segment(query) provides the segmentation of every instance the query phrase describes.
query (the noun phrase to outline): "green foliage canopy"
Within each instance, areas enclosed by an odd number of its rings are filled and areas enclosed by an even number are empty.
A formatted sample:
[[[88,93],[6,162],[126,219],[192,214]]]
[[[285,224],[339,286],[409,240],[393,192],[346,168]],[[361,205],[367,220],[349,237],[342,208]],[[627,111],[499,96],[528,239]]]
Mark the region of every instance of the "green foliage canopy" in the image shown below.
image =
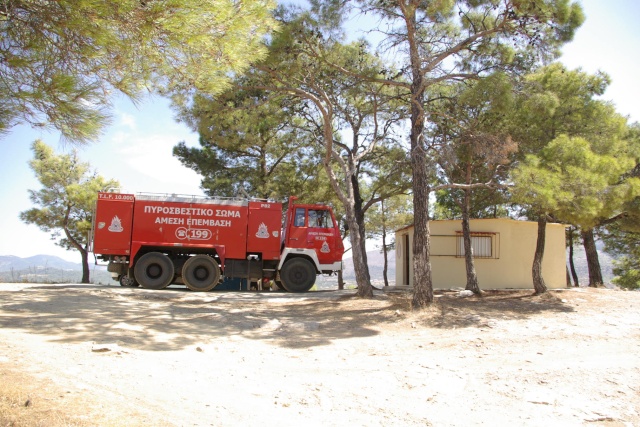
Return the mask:
[[[276,2],[257,0],[124,0],[103,2],[91,0],[58,0],[54,1],[4,1],[0,13],[0,29],[2,36],[0,47],[0,132],[6,132],[17,123],[27,123],[33,126],[56,128],[68,140],[82,143],[94,139],[109,120],[108,112],[110,93],[115,90],[135,99],[148,90],[172,97],[174,102],[182,103],[195,88],[208,92],[220,92],[232,73],[241,71],[263,54],[262,37],[276,27],[270,13]]]
[[[512,132],[520,143],[520,153],[525,157],[513,175],[515,186],[513,190],[514,201],[532,206],[536,212],[546,212],[563,221],[588,229],[621,212],[625,203],[638,194],[638,180],[632,177],[624,178],[635,165],[633,153],[637,149],[630,139],[626,119],[618,114],[610,103],[597,99],[604,91],[609,83],[609,77],[600,73],[593,75],[577,70],[569,70],[557,63],[543,68],[527,77],[514,115]]]
[[[438,166],[437,181],[433,184],[435,188],[442,188],[436,192],[437,205],[435,211],[438,218],[453,218],[462,216],[461,205],[464,199],[469,202],[470,215],[475,218],[496,216],[498,211],[504,214],[505,210],[497,205],[505,203],[504,194],[497,188],[506,178],[509,164],[518,145],[510,137],[508,126],[508,118],[514,106],[514,94],[511,80],[505,73],[497,72],[483,79],[449,84],[438,90],[442,96],[430,105],[431,117],[427,130],[431,145],[438,148],[431,152],[432,159]]]
[[[297,102],[281,94],[269,93],[259,89],[244,89],[238,86],[251,85],[243,77],[234,81],[234,87],[218,95],[197,94],[188,108],[181,109],[180,119],[200,134],[200,147],[189,148],[183,142],[174,147],[174,154],[185,165],[202,175],[202,187],[209,195],[234,196],[244,192],[254,197],[282,199],[294,194],[302,197],[318,184],[319,165],[317,160],[321,154],[305,132],[300,130],[300,119],[296,114]]]
[[[633,160],[627,156],[625,151],[614,151],[607,153],[599,153],[592,148],[592,144],[584,138],[561,135],[546,146],[538,156],[530,154],[520,166],[512,173],[515,184],[513,192],[515,200],[534,205],[542,212],[546,212],[563,221],[589,229],[598,225],[603,220],[619,214],[624,203],[640,194],[640,179],[636,178],[622,179],[622,177],[634,164]]]
[[[608,227],[607,233],[603,233],[603,239],[605,243],[605,250],[614,256],[614,263],[613,272],[616,277],[612,281],[623,288],[632,289],[640,289],[640,232],[625,229],[622,222],[613,224]]]
[[[50,233],[52,240],[57,240],[56,244],[68,250],[75,249],[84,251],[88,242],[87,237],[91,227],[92,215],[98,191],[120,186],[116,180],[108,180],[90,171],[89,164],[80,161],[76,153],[56,155],[52,148],[38,139],[32,145],[34,157],[30,164],[43,188],[39,190],[29,190],[30,200],[37,206],[20,213],[20,219],[26,223],[36,225],[43,231]]]

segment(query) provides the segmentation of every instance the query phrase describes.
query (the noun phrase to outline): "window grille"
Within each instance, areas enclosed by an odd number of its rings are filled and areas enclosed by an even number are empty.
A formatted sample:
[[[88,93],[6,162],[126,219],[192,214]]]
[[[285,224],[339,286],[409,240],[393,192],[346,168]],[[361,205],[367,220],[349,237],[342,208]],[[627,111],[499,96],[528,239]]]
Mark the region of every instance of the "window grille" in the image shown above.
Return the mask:
[[[496,233],[480,232],[471,232],[471,244],[474,258],[496,259],[499,258],[498,244],[499,240]],[[456,232],[456,238],[457,242],[456,247],[456,257],[465,257],[463,232]]]

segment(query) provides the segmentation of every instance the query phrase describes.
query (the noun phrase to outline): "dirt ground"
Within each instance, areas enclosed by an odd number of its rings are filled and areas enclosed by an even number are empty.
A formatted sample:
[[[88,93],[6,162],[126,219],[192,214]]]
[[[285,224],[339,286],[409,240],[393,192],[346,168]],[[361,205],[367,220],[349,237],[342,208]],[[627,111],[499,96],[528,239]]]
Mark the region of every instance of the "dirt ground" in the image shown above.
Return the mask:
[[[408,294],[378,292],[372,301],[353,298],[354,291],[325,291],[302,294],[271,292],[221,292],[195,293],[177,289],[154,291],[113,286],[0,284],[0,426],[237,426],[425,426],[640,426],[640,292],[585,288],[554,291],[538,298],[529,291],[488,292],[482,297],[462,297],[456,292],[438,293],[434,307],[418,312],[409,311]]]

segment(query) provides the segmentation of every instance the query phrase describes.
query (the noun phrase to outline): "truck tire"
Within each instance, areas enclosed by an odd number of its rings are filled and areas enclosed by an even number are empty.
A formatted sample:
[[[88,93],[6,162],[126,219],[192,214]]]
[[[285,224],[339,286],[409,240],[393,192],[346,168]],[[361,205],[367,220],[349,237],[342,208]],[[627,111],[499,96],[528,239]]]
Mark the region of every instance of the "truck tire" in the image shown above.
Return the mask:
[[[305,292],[312,288],[316,280],[316,271],[314,266],[310,261],[305,258],[294,258],[287,261],[281,270],[280,275],[281,283],[286,290],[290,292]]]
[[[119,282],[121,286],[126,287],[136,287],[140,285],[131,277],[127,274],[124,274],[119,276],[118,282]]]
[[[137,282],[145,289],[153,289],[158,290],[166,288],[172,281],[175,275],[174,266],[168,256],[158,252],[149,252],[141,257],[137,262],[134,268],[134,275]]]
[[[274,280],[274,283],[277,289],[285,291],[286,290],[282,284],[283,283],[279,280]]]
[[[219,281],[221,275],[218,263],[212,258],[206,255],[197,255],[189,258],[184,264],[182,270],[182,277],[183,281],[188,288],[193,291],[209,291],[215,288]]]

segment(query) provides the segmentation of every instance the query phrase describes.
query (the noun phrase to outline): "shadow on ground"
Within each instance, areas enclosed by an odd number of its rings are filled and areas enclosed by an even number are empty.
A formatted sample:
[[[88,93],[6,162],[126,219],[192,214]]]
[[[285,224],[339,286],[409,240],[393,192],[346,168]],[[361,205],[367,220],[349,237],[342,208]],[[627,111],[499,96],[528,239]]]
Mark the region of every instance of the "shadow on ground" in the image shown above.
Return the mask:
[[[326,291],[302,294],[242,292],[222,292],[194,293],[180,289],[152,290],[86,285],[23,285],[16,290],[8,285],[0,285],[0,327],[16,329],[45,336],[52,342],[67,343],[95,342],[100,343],[113,342],[125,347],[150,351],[177,350],[226,338],[238,337],[265,341],[281,347],[304,348],[327,345],[337,340],[378,335],[380,327],[394,323],[398,328],[407,327],[398,312],[407,312],[409,296],[380,294],[371,300],[356,299],[354,291]],[[440,294],[434,307],[423,314],[410,313],[423,328],[481,327],[492,317],[521,319],[547,312],[565,312],[573,310],[554,296],[547,298],[533,297],[525,293],[498,293],[479,298],[459,298],[452,294]]]
[[[497,319],[504,320],[520,320],[552,313],[564,313],[575,312],[574,308],[564,302],[551,292],[541,295],[535,295],[530,291],[485,291],[482,296],[459,297],[457,293],[447,292],[441,293],[437,299],[438,316],[432,316],[430,325],[438,328],[449,329],[465,327],[482,327],[493,326]]]

